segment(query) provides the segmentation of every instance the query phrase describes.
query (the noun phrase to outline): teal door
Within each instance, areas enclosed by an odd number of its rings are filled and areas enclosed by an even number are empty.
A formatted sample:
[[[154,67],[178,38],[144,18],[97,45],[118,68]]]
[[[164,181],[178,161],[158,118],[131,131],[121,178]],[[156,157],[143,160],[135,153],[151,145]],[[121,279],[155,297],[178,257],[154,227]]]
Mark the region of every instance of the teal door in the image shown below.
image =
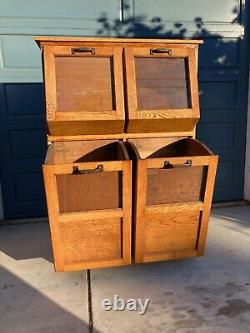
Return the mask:
[[[247,48],[245,28],[248,16],[245,10],[245,0],[235,0],[177,0],[173,1],[159,0],[95,0],[89,1],[75,0],[74,3],[65,0],[45,1],[32,0],[14,1],[0,0],[0,11],[1,26],[0,49],[2,60],[0,64],[0,113],[1,117],[0,128],[1,181],[5,219],[23,217],[42,216],[46,214],[46,209],[41,170],[41,166],[46,148],[46,141],[44,119],[43,91],[40,52],[32,39],[32,35],[54,35],[107,36],[166,38],[202,38],[206,44],[200,47],[199,70],[201,117],[197,131],[197,137],[203,141],[216,153],[220,155],[220,160],[215,192],[215,201],[240,200],[243,196],[247,98],[248,78]]]

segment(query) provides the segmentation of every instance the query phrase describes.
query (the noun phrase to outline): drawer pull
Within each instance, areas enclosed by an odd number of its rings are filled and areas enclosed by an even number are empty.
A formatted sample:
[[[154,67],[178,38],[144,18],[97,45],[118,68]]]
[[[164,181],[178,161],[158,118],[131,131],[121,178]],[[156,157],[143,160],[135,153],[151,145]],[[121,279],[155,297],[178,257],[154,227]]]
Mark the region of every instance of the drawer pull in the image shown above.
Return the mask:
[[[162,168],[166,169],[175,168],[190,167],[192,166],[192,160],[188,160],[182,164],[173,164],[168,161],[165,161],[164,163],[164,167]]]
[[[90,54],[95,55],[95,48],[80,47],[78,48],[72,48],[71,51],[72,54],[81,53],[92,53]]]
[[[91,169],[79,170],[78,166],[73,166],[73,168],[72,175],[85,174],[93,173],[102,172],[104,171],[103,165],[98,165],[95,169]]]
[[[172,49],[160,48],[156,48],[158,49],[150,49],[150,53],[151,55],[158,54],[163,54],[172,55]]]

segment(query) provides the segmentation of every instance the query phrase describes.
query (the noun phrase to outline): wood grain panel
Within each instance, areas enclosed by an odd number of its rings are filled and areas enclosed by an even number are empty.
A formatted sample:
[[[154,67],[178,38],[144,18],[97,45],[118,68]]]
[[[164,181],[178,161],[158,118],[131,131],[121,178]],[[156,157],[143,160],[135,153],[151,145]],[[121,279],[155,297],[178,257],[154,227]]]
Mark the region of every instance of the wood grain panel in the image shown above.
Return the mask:
[[[72,135],[122,133],[124,126],[124,117],[123,79],[122,58],[122,48],[118,46],[116,47],[107,47],[100,44],[91,49],[89,43],[83,43],[79,49],[75,43],[67,46],[59,46],[56,42],[54,46],[46,45],[43,52],[47,115],[48,127],[50,134],[57,135]]]
[[[156,254],[158,255],[165,254],[169,251],[175,251],[195,249],[197,241],[199,226],[200,211],[188,212],[183,211],[181,214],[171,213],[167,214],[153,215],[146,215],[145,226],[145,235],[144,233],[145,241],[145,247],[144,249],[146,257],[149,254]]]
[[[186,202],[199,201],[203,201],[206,176],[206,167],[184,167],[169,169],[149,169],[147,174],[148,178],[147,195],[147,205],[169,204],[174,203]]]
[[[204,207],[204,203],[200,201],[196,201],[198,202],[186,202],[182,203],[164,204],[149,206],[145,207],[145,215],[160,214],[179,213],[183,212],[184,211],[202,211]]]
[[[163,39],[144,39],[132,38],[134,39],[128,38],[118,38],[96,37],[81,37],[73,36],[75,37],[61,36],[35,36],[34,39],[40,47],[44,46],[45,44],[49,45],[50,44],[54,45],[56,41],[57,45],[63,45],[72,44],[72,43],[81,45],[83,41],[84,42],[100,43],[101,42],[107,44],[115,42],[117,46],[118,45],[131,44],[132,42],[139,46],[144,46],[149,43],[154,43],[163,44]],[[178,39],[164,39],[164,43],[179,44],[203,44],[203,40],[187,39],[182,40]]]
[[[52,246],[54,261],[54,266],[56,271],[63,271],[65,262],[63,247],[58,221],[58,213],[59,209],[58,204],[58,196],[55,177],[51,171],[51,169],[44,165],[43,168],[44,181],[46,196],[47,205],[49,220],[50,230],[51,234]]]
[[[83,212],[82,211],[78,212],[63,213],[58,215],[58,222],[61,223],[66,222],[70,222],[75,220],[80,222],[83,221],[97,219],[115,218],[119,217],[120,218],[124,217],[123,209],[121,208],[118,208],[114,209],[95,210]]]
[[[187,156],[198,157],[202,158],[204,156],[208,156],[213,155],[213,154],[207,146],[201,142],[195,139],[190,138],[186,138],[172,143],[156,151],[152,154],[150,156],[151,158],[174,157]]]
[[[63,223],[60,224],[60,229],[64,251],[64,255],[66,264],[79,262],[84,263],[88,262],[91,266],[91,261],[95,262],[109,259],[109,260],[121,258],[121,240],[122,220],[118,218],[105,219],[85,221],[80,222],[74,221]]]
[[[62,142],[54,142],[49,146],[46,157],[46,164],[64,164],[73,163],[107,161],[111,161],[124,160],[128,158],[126,150],[121,142],[109,140],[96,140],[92,141],[84,141]]]
[[[138,119],[130,119],[127,129],[127,133],[155,133],[160,132],[164,133],[168,132],[170,137],[172,131],[176,134],[173,136],[185,136],[185,132],[189,136],[193,135],[195,127],[199,119],[193,116],[192,112],[189,112],[189,116],[182,118],[181,114],[174,114],[172,118],[168,117],[167,112],[164,115],[161,111],[149,110],[145,111],[137,111]],[[174,113],[171,111],[172,115]]]
[[[178,141],[178,139],[182,139],[179,137],[167,137],[155,138],[157,137],[152,138],[148,137],[149,138],[142,138],[136,139],[138,138],[132,139],[128,139],[128,142],[130,142],[134,144],[140,155],[142,159],[146,158],[153,153],[163,147],[170,144],[171,143]]]
[[[56,56],[55,59],[56,84],[57,106],[58,111],[71,111],[80,112],[83,110],[94,111],[109,110],[113,110],[115,106],[115,102],[113,99],[113,66],[111,58],[107,57],[98,57]]]
[[[189,92],[187,70],[187,63],[184,58],[150,58],[136,57],[135,60],[136,88],[137,86],[137,98],[138,110],[169,109],[184,109],[190,107],[189,98]]]
[[[183,250],[171,250],[163,254],[149,254],[143,257],[143,263],[150,262],[154,262],[170,260],[184,259],[185,258],[193,257],[197,256],[197,250],[195,249],[187,249]]]
[[[213,198],[214,186],[216,174],[218,162],[218,156],[211,156],[210,164],[208,169],[207,180],[207,184],[205,192],[204,202],[205,204],[202,216],[200,232],[198,244],[198,255],[200,256],[204,255],[207,236],[208,226],[211,209],[212,199]]]
[[[65,135],[58,136],[54,136],[48,135],[47,138],[49,143],[54,142],[58,142],[79,141],[83,140],[88,141],[97,140],[117,140],[119,139],[125,141],[129,139],[137,139],[144,138],[142,139],[151,138],[155,138],[164,140],[164,138],[166,139],[173,140],[170,142],[176,141],[175,138],[192,137],[196,136],[195,135],[195,130],[191,130],[193,131],[185,132],[162,132],[142,133],[144,132],[138,133],[130,133],[110,134],[102,135],[104,134],[82,135],[75,135],[63,136]]]
[[[126,87],[128,111],[128,122],[127,133],[146,132],[181,132],[194,130],[196,124],[199,118],[199,108],[197,82],[196,50],[193,45],[175,45],[165,43],[159,46],[156,44],[148,45],[144,47],[128,46],[125,47],[126,80]],[[160,51],[154,53],[154,50]]]
[[[113,209],[122,207],[122,188],[121,190],[122,175],[118,171],[105,172],[85,174],[75,175],[56,175],[59,204],[59,209],[60,213],[72,212],[87,211],[103,209]]]

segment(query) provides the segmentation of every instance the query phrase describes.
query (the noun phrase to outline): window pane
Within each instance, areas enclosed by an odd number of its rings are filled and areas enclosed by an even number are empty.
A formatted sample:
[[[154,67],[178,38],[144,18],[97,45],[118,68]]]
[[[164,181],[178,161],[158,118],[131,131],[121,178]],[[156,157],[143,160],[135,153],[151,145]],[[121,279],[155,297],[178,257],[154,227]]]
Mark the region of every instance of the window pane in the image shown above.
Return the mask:
[[[113,94],[114,87],[113,84],[113,69],[112,58],[108,57],[87,57],[65,56],[55,56],[56,80],[57,102],[57,111],[110,111],[115,109]]]
[[[135,60],[136,82],[137,96],[138,110],[181,109],[190,107],[189,98],[189,89],[187,71],[187,63],[185,58],[160,58],[136,57]]]

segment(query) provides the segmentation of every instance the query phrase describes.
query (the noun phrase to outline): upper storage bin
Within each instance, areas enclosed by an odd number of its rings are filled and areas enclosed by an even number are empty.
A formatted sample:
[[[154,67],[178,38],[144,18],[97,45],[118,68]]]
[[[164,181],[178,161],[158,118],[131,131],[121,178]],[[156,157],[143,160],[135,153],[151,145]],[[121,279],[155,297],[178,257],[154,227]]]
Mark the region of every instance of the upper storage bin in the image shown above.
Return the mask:
[[[178,133],[177,136],[193,136],[196,124],[199,118],[199,109],[197,79],[197,55],[198,45],[203,41],[191,40],[163,40],[73,37],[37,37],[36,41],[43,50],[44,76],[45,83],[47,122],[50,136],[102,135],[123,134],[136,134],[161,132],[168,133]]]
[[[195,127],[199,118],[199,108],[197,79],[196,46],[192,45],[157,44],[153,43],[142,47],[135,46],[127,47],[125,51],[126,67],[126,77],[128,113],[128,124],[127,133],[146,132],[183,132],[192,131]]]
[[[124,112],[122,54],[122,47],[100,46],[92,43],[72,43],[65,45],[45,45],[43,54],[44,64],[44,72],[48,127],[50,135],[70,135],[107,134],[122,133],[124,129]]]

